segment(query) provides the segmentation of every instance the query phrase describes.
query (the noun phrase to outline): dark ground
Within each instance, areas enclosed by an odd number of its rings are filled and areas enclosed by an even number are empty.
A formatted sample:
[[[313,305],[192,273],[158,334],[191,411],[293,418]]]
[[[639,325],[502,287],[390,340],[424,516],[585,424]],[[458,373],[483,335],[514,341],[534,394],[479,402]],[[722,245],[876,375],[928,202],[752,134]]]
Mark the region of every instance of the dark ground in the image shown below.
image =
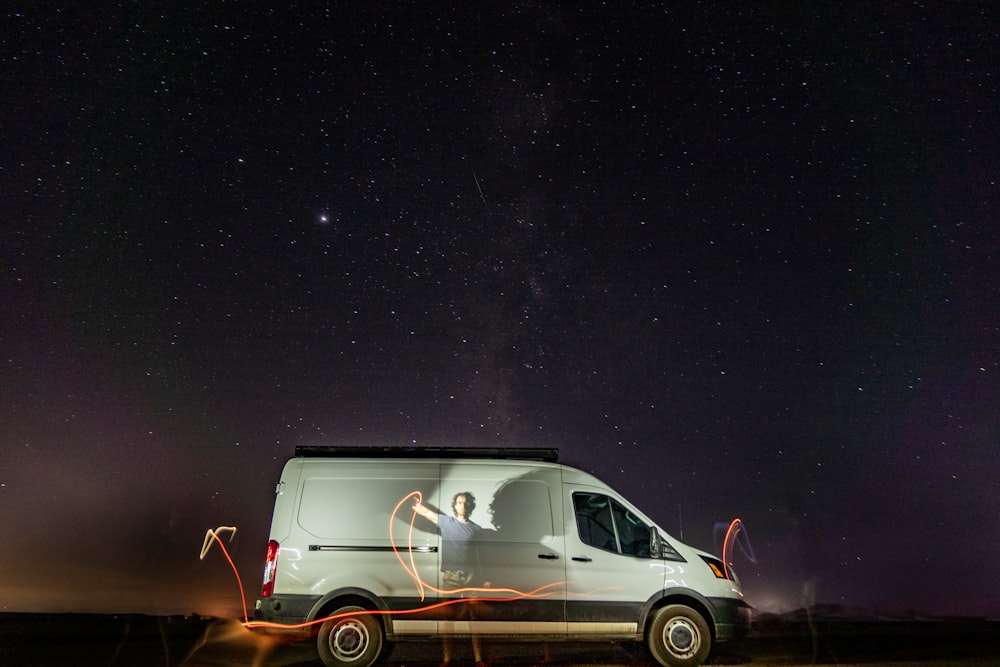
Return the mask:
[[[0,664],[4,667],[45,667],[55,665],[116,667],[252,665],[290,667],[316,665],[311,644],[281,644],[248,632],[235,621],[196,617],[106,616],[75,614],[56,615],[0,613]],[[976,619],[877,622],[826,621],[811,625],[804,622],[773,621],[756,624],[749,638],[740,646],[728,647],[713,658],[712,664],[741,665],[807,665],[814,664],[915,666],[1000,665],[1000,623]],[[615,644],[550,644],[547,665],[654,665],[642,650],[631,651]],[[542,645],[504,643],[485,647],[492,666],[542,664],[546,649]],[[440,660],[440,646],[431,643],[397,645],[389,660],[389,665],[436,666]],[[192,653],[206,635],[209,641]]]

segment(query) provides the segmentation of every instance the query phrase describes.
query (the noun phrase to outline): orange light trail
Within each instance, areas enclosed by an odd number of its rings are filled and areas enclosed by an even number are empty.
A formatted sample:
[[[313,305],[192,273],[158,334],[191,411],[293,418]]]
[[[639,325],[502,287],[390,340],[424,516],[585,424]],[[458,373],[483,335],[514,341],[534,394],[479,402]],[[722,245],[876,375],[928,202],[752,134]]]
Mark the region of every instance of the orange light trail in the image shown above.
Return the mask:
[[[726,579],[731,579],[729,568],[730,564],[729,559],[730,552],[739,534],[743,528],[743,521],[739,518],[734,518],[730,523],[723,542],[722,555],[723,566],[725,570]]]
[[[392,529],[393,522],[401,506],[410,499],[413,498],[420,504],[423,494],[419,491],[414,491],[403,497],[395,506],[390,516],[388,533],[393,552],[403,568],[417,584],[419,595],[421,601],[425,600],[424,587],[423,582],[417,571],[412,548],[412,537],[416,513],[415,510],[409,522],[407,535],[410,566],[404,561],[396,544]]]
[[[349,612],[342,614],[337,614],[297,624],[284,624],[262,621],[244,622],[245,627],[252,628],[263,628],[300,629],[323,623],[325,621],[349,616],[370,615],[395,616],[413,614],[432,610],[458,604],[473,602],[506,602],[524,598],[499,598],[478,597],[474,598],[454,598],[412,609],[400,610],[361,610]]]
[[[199,559],[203,560],[210,549],[213,542],[217,542],[222,550],[224,555],[235,575],[240,592],[244,619],[244,623],[249,622],[246,600],[242,581],[237,568],[220,537],[219,533],[225,531],[230,533],[230,542],[236,533],[237,528],[233,526],[220,526],[213,530],[209,529],[206,533]]]
[[[419,613],[454,605],[472,602],[508,602],[526,599],[538,599],[564,592],[573,595],[585,595],[590,593],[570,593],[566,588],[570,582],[559,581],[543,585],[531,591],[525,592],[510,588],[488,588],[472,587],[452,589],[441,589],[424,582],[417,571],[412,544],[416,510],[412,514],[408,525],[406,550],[409,555],[409,564],[402,556],[393,536],[392,526],[401,506],[412,498],[421,503],[422,495],[418,490],[405,495],[395,506],[389,519],[389,536],[393,551],[402,567],[416,583],[422,602],[425,598],[425,589],[441,594],[468,593],[506,593],[514,597],[481,596],[466,598],[454,598],[406,610],[364,610],[328,616],[297,624],[286,624],[263,621],[249,621],[242,581],[236,567],[218,533],[229,532],[231,541],[237,527],[224,526],[207,530],[200,557],[203,560],[214,542],[218,543],[235,574],[240,590],[244,615],[243,627],[248,628],[303,629],[329,620],[356,615],[379,615],[392,616]],[[594,590],[615,590],[621,586],[608,586]]]

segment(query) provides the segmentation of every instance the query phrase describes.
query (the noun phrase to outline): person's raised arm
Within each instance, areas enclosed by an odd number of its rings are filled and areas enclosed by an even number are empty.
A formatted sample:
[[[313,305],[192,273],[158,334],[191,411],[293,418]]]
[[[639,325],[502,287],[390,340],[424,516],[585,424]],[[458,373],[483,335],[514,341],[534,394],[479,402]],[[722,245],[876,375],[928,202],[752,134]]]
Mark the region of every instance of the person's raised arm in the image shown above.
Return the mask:
[[[438,513],[431,510],[418,501],[415,503],[413,508],[416,513],[436,524],[438,524]]]

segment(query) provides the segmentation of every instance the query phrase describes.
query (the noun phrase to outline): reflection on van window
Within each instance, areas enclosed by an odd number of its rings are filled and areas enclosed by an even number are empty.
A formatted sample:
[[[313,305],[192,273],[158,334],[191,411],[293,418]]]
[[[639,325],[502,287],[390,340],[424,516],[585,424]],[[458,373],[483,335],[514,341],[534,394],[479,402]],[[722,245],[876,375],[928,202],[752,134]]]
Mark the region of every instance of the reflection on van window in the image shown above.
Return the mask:
[[[584,543],[609,552],[644,558],[650,558],[651,528],[633,513],[616,500],[602,494],[578,492],[573,494],[577,526],[580,539]],[[668,559],[681,558],[673,548],[666,543],[662,543],[663,556]]]
[[[623,554],[646,558],[650,557],[650,528],[614,499],[611,500],[616,529],[618,533],[620,546]]]
[[[578,530],[582,542],[600,549],[616,553],[618,551],[608,498],[604,495],[585,493],[575,493],[573,497]]]

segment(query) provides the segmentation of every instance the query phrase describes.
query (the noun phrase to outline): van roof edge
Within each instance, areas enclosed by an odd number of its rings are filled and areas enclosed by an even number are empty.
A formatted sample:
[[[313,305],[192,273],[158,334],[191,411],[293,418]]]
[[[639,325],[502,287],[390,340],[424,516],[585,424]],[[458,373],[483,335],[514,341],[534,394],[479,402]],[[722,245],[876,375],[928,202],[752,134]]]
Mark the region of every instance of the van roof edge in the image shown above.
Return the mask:
[[[404,446],[341,446],[301,445],[295,447],[295,457],[362,458],[388,458],[497,459],[531,460],[555,463],[558,459],[558,448],[540,448],[524,447],[502,448],[432,447]]]

